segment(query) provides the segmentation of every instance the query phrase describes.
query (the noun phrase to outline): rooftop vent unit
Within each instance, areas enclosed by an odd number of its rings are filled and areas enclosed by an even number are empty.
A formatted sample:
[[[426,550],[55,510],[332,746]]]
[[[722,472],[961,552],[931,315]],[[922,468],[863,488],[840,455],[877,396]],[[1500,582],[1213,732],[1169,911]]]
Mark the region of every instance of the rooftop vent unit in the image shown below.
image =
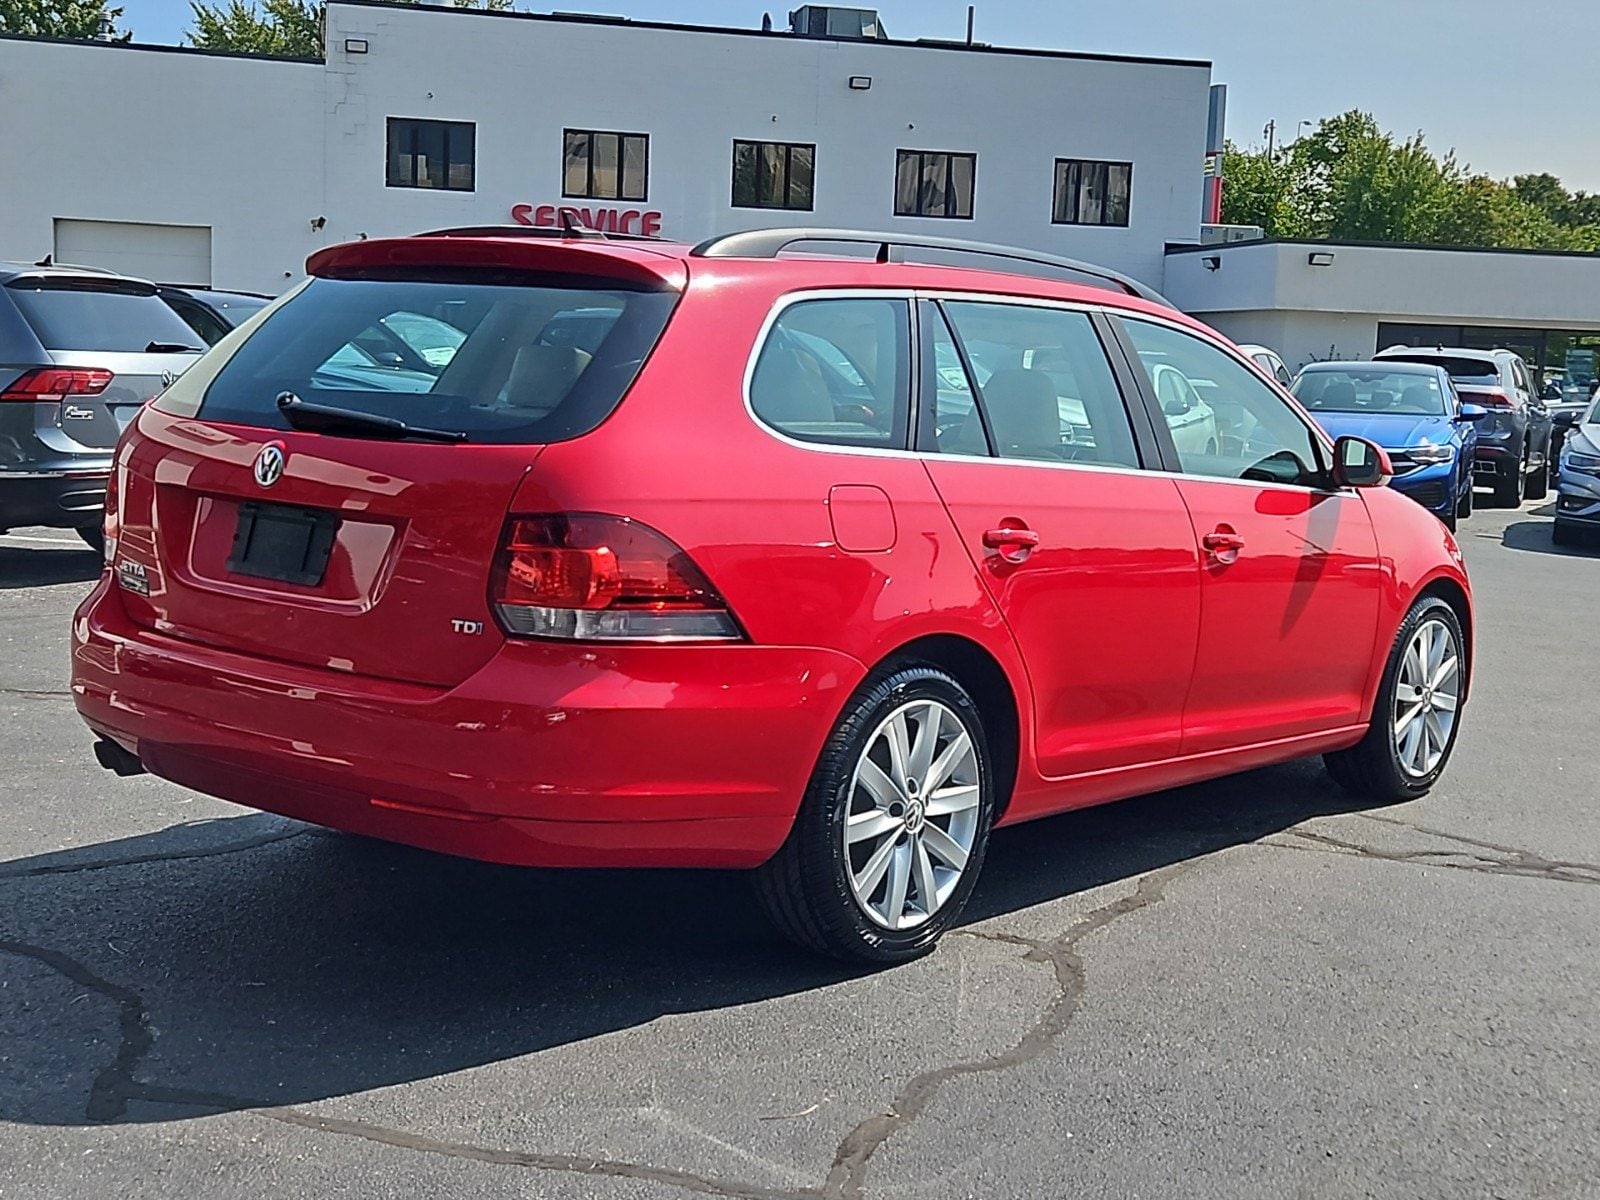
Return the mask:
[[[1265,238],[1265,231],[1261,226],[1247,225],[1202,224],[1200,228],[1200,244],[1205,245],[1214,245],[1261,240]]]
[[[790,30],[793,34],[809,37],[862,40],[884,40],[888,37],[876,10],[816,5],[805,5],[789,13]]]

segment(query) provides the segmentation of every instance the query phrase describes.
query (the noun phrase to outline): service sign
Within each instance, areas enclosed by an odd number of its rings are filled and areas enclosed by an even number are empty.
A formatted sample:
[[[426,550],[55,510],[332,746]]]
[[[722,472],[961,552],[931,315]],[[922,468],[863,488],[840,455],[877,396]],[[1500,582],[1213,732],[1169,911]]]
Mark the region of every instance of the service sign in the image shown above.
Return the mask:
[[[511,219],[518,224],[542,227],[554,227],[562,224],[564,215],[577,223],[599,231],[650,236],[659,235],[663,216],[660,211],[600,207],[561,205],[532,205],[524,203],[513,205],[510,211]]]

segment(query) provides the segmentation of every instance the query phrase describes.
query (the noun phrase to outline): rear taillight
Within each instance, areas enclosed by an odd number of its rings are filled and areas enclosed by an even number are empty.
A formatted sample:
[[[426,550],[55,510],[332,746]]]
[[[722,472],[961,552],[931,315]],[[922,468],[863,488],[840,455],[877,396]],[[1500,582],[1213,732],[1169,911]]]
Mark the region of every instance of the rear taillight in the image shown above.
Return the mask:
[[[742,634],[723,600],[684,551],[655,530],[630,519],[612,516],[577,513],[511,517],[507,522],[491,579],[491,600],[500,625],[508,635],[589,640],[697,641],[739,639]]]
[[[96,368],[42,368],[26,372],[0,391],[0,402],[58,402],[73,396],[97,395],[104,391],[114,377],[112,371]]]
[[[120,524],[118,514],[119,491],[118,482],[119,469],[114,462],[107,482],[103,513],[103,561],[109,568],[116,556]]]
[[[1474,393],[1474,398],[1485,407],[1499,409],[1510,409],[1514,406],[1512,399],[1508,393],[1501,389],[1490,389]]]

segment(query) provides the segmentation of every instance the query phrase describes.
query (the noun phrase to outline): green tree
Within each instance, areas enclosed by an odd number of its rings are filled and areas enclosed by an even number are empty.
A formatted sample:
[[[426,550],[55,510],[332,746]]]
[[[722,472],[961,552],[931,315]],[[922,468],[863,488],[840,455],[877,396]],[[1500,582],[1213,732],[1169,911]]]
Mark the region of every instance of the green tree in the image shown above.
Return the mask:
[[[116,30],[115,23],[124,9],[108,7],[105,0],[0,0],[0,33],[42,37],[85,40],[95,39],[101,35],[103,22],[107,22],[111,39],[126,42],[131,35]]]
[[[1260,225],[1269,236],[1383,242],[1600,251],[1600,198],[1569,193],[1553,175],[1523,176],[1511,184],[1468,171],[1452,154],[1434,155],[1420,133],[1402,141],[1380,128],[1369,114],[1353,111],[1321,121],[1311,134],[1271,154],[1229,146],[1225,159],[1223,202],[1225,222]]]
[[[259,9],[253,0],[229,0],[225,3],[209,4],[202,0],[191,0],[194,26],[185,34],[189,44],[204,49],[235,51],[284,56],[317,57],[323,53],[323,5],[312,0],[262,0]],[[458,6],[508,12],[512,7],[512,0],[457,0]]]

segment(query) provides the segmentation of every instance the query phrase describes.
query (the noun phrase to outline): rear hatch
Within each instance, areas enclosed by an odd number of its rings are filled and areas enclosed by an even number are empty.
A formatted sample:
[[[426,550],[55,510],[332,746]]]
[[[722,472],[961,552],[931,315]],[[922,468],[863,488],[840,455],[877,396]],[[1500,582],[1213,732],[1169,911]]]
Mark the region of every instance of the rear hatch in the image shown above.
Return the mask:
[[[54,398],[35,404],[34,435],[49,451],[59,455],[107,455],[138,409],[196,362],[203,347],[201,340],[159,297],[155,286],[137,280],[88,274],[43,272],[14,278],[6,283],[7,293],[54,367],[71,369],[14,381],[12,385]]]
[[[1447,354],[1386,355],[1385,360],[1410,361],[1443,367],[1451,377],[1463,403],[1476,404],[1488,409],[1488,415],[1478,426],[1479,438],[1492,438],[1510,433],[1512,426],[1512,401],[1500,378],[1498,364],[1491,360]]]
[[[489,610],[488,577],[516,488],[543,445],[588,433],[616,408],[662,331],[677,297],[676,286],[651,271],[619,271],[605,256],[549,246],[545,269],[472,267],[467,245],[442,247],[419,240],[362,243],[362,250],[312,263],[323,275],[289,298],[229,354],[213,355],[141,416],[119,484],[118,576],[131,618],[170,635],[262,657],[429,685],[457,684],[486,662],[503,641]],[[609,325],[591,354],[560,335],[577,313]],[[440,256],[468,258],[466,266],[439,266]]]

